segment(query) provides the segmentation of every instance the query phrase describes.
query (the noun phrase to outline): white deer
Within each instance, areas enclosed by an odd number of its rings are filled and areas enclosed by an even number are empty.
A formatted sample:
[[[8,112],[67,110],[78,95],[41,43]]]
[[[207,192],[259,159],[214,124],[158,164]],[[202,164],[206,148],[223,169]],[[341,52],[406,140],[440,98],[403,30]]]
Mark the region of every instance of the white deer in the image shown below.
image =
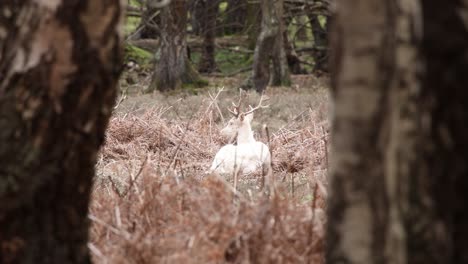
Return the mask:
[[[268,107],[268,105],[261,105],[264,100],[262,95],[259,104],[255,107],[250,107],[250,111],[244,112],[240,111],[242,96],[238,104],[233,104],[233,110],[228,109],[234,116],[221,131],[221,134],[228,137],[233,141],[235,138],[236,145],[232,144],[228,144],[222,147],[217,153],[208,172],[209,173],[215,172],[221,174],[232,174],[236,176],[239,174],[248,174],[256,171],[262,169],[264,174],[270,172],[271,168],[271,155],[268,146],[261,142],[255,140],[251,126],[254,112],[259,109]]]

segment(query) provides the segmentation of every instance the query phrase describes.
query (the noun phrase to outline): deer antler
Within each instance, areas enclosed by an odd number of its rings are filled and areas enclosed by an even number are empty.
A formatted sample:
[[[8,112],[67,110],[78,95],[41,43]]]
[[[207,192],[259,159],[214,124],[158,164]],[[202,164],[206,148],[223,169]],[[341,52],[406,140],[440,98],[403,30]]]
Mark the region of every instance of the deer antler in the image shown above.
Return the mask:
[[[270,99],[267,97],[265,98],[263,94],[262,94],[259,102],[257,106],[255,107],[253,107],[249,105],[250,109],[250,110],[244,113],[246,115],[252,113],[257,110],[261,108],[267,108],[270,106],[268,105],[263,105],[261,104],[265,101],[267,101]]]
[[[239,95],[239,100],[237,104],[236,105],[233,101],[232,104],[233,107],[232,110],[228,108],[228,111],[236,117],[238,117],[241,112],[240,110],[243,97],[242,90],[243,89],[239,89],[240,94]]]

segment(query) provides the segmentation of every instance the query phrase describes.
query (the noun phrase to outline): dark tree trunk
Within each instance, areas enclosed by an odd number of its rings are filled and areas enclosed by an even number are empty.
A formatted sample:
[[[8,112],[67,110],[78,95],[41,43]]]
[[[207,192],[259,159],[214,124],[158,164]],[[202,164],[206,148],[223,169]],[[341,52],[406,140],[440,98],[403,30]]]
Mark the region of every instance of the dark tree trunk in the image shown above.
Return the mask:
[[[261,0],[262,22],[261,32],[258,38],[254,53],[253,72],[253,85],[256,91],[260,93],[265,90],[270,81],[270,58],[273,58],[274,77],[272,81],[274,85],[288,84],[290,82],[283,42],[282,33],[282,1],[266,0]]]
[[[205,18],[203,17],[205,5],[206,0],[190,0],[190,24],[192,28],[192,32],[193,34],[198,36],[202,34],[203,30],[202,29],[202,20]]]
[[[185,0],[173,0],[168,6],[161,9],[161,15],[160,57],[155,67],[151,84],[148,91],[153,91],[155,88],[161,91],[166,91],[181,88],[183,84],[194,83],[200,83],[200,74],[196,71],[190,62],[187,55],[186,29],[187,17],[187,4]]]
[[[409,259],[412,263],[468,263],[468,205],[468,105],[466,100],[468,96],[468,56],[468,21],[466,15],[468,11],[468,0],[443,2],[435,1],[422,1],[423,29],[424,31],[421,50],[425,63],[425,73],[422,77],[421,99],[419,103],[421,114],[419,122],[421,131],[421,155],[416,163],[412,164],[417,172],[410,186],[409,195],[411,212],[408,218],[408,236],[411,238],[408,243]]]
[[[203,4],[203,11],[200,22],[202,31],[203,41],[203,45],[201,58],[198,67],[198,72],[209,73],[217,71],[217,68],[215,60],[215,46],[216,26],[216,22],[218,11],[218,7],[219,3],[218,0],[206,0],[202,2]]]
[[[468,6],[453,2],[421,1],[421,8],[412,0],[386,1],[382,4],[366,0],[358,2],[342,1],[338,2],[332,38],[333,97],[335,102],[332,148],[333,165],[330,174],[331,192],[329,206],[327,263],[468,263],[468,215],[466,205],[468,198],[468,136],[468,106],[465,101],[468,96],[468,57],[468,25],[465,18],[459,15],[467,13]]]
[[[291,72],[291,73],[296,74],[301,74],[305,73],[302,68],[301,66],[300,59],[295,50],[294,47],[290,41],[288,37],[288,33],[287,30],[284,30],[283,33],[284,48],[286,55],[288,65]]]
[[[104,140],[104,133],[115,101],[116,87],[122,61],[121,40],[117,27],[121,19],[120,1],[93,1],[89,0],[73,1],[60,0],[54,1],[0,1],[0,32],[0,229],[0,263],[91,263],[87,247],[88,233],[88,205],[97,152]]]
[[[284,16],[283,14],[284,20],[284,25],[283,36],[284,48],[286,55],[288,65],[291,72],[291,73],[296,74],[300,74],[305,73],[302,68],[301,66],[299,57],[296,52],[293,44],[294,40],[291,40],[289,36],[288,35],[288,28],[290,24],[291,24],[293,20],[294,14],[292,11],[290,6],[286,5],[284,5],[286,14]]]
[[[247,8],[247,0],[228,0],[228,1],[225,13],[224,26],[223,24],[225,34],[236,34],[240,33],[244,30],[245,22],[247,18],[248,9]]]
[[[309,15],[310,23],[311,24],[314,41],[314,46],[317,51],[315,52],[314,56],[315,64],[314,68],[314,72],[328,72],[328,33],[327,35],[328,29],[328,18],[324,28],[320,23],[318,15],[311,14],[313,15]]]
[[[246,32],[248,36],[248,48],[252,50],[255,49],[257,40],[261,30],[261,24],[262,18],[261,5],[258,3],[252,2],[254,3],[248,3],[247,8],[247,17],[245,22],[244,29]]]
[[[284,21],[283,17],[284,11],[283,0],[274,0],[274,6],[276,13],[276,18],[278,21],[278,31],[275,38],[274,50],[271,55],[272,59],[273,72],[271,80],[271,85],[276,86],[290,86],[291,82],[290,75],[286,53],[285,48],[285,43],[283,37],[286,30],[284,25]]]

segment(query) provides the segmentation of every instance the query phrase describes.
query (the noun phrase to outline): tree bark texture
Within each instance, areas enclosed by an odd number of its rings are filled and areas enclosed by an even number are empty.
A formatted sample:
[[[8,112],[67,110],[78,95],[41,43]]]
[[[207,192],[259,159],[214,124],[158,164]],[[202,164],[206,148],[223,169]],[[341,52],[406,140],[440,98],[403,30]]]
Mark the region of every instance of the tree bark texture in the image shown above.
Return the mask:
[[[202,31],[202,22],[204,10],[205,2],[205,0],[191,0],[189,1],[190,5],[189,9],[190,13],[190,22],[192,29],[192,33],[197,36],[201,35]]]
[[[118,28],[121,20],[122,7],[119,0],[105,1],[82,0],[78,1],[59,0],[53,1],[21,1],[8,0],[0,2],[0,224],[0,263],[91,263],[87,247],[88,233],[87,211],[97,152],[104,140],[104,134],[115,100],[116,86],[122,63],[121,38]]]
[[[271,84],[275,86],[290,86],[291,82],[288,62],[285,49],[285,45],[283,37],[286,31],[283,18],[284,10],[284,4],[283,0],[274,0],[274,6],[276,13],[276,17],[278,21],[278,28],[279,32],[276,34],[274,46],[274,50],[271,55],[272,59],[273,72],[271,80]]]
[[[376,2],[365,0],[351,2],[344,0],[338,2],[332,34],[332,74],[333,97],[335,104],[333,124],[332,154],[333,158],[330,175],[331,192],[328,206],[327,263],[468,263],[468,255],[466,248],[468,241],[468,216],[466,208],[468,184],[468,138],[468,105],[464,102],[468,95],[468,77],[466,73],[468,66],[467,1],[436,2],[407,0]]]
[[[190,62],[187,55],[186,25],[187,23],[187,2],[184,0],[173,0],[169,5],[161,9],[161,38],[160,58],[156,65],[149,91],[153,91],[155,87],[160,91],[167,91],[181,88],[182,84],[197,83],[200,79],[200,75],[194,68]]]
[[[274,85],[286,84],[290,82],[289,77],[289,71],[287,67],[287,62],[283,44],[282,31],[282,2],[281,0],[262,0],[261,3],[262,16],[261,31],[258,37],[254,53],[253,72],[253,85],[256,91],[260,93],[264,91],[270,82],[270,58],[274,58],[274,78],[272,81]]]
[[[209,73],[217,71],[217,68],[215,58],[215,42],[217,23],[216,23],[218,12],[219,0],[209,0],[201,1],[199,0],[203,11],[201,17],[200,15],[201,34],[203,37],[203,45],[201,57],[198,67],[198,72]]]
[[[190,62],[187,55],[186,31],[187,17],[187,2],[184,0],[173,0],[169,5],[161,9],[160,57],[154,71],[151,84],[148,91],[153,91],[155,88],[161,91],[167,91],[181,88],[182,84],[198,82],[201,78]]]

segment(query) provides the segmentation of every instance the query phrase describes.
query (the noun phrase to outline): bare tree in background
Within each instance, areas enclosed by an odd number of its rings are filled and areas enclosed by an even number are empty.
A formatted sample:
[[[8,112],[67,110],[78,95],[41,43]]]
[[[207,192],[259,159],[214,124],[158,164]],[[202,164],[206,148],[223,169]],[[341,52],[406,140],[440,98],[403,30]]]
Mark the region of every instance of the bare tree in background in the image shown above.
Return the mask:
[[[122,10],[119,0],[103,1],[82,0],[78,1],[19,1],[8,0],[0,2],[0,206],[0,263],[91,263],[87,247],[88,233],[87,213],[94,168],[98,150],[104,140],[104,133],[110,117],[116,94],[116,86],[122,61],[121,38],[118,31]]]
[[[217,68],[215,58],[215,46],[216,28],[217,24],[216,22],[218,13],[219,5],[219,0],[206,0],[202,1],[197,1],[201,7],[202,13],[199,19],[201,34],[203,37],[203,41],[202,52],[200,61],[198,65],[198,71],[204,73],[209,73],[217,71]]]
[[[351,1],[343,0],[338,2],[332,38],[333,97],[335,102],[332,149],[331,191],[329,203],[327,263],[468,263],[468,211],[466,207],[468,200],[468,107],[466,103],[468,82],[468,25],[466,15],[468,11],[468,1],[416,1],[406,0],[377,2],[367,0]]]
[[[228,0],[227,5],[224,16],[225,17],[224,21],[224,25],[223,29],[225,34],[237,34],[242,32],[246,23],[247,16],[248,10],[247,8],[248,4],[248,0]]]
[[[160,33],[160,44],[159,59],[155,67],[149,91],[156,89],[162,91],[166,91],[180,88],[183,84],[192,83],[198,83],[201,78],[199,74],[191,64],[188,58],[187,53],[186,27],[187,23],[187,1],[183,0],[174,0],[167,6],[161,9],[160,20],[161,18]]]
[[[311,14],[310,16],[309,14],[310,22],[314,39],[314,45],[315,49],[314,58],[315,61],[314,72],[328,72],[328,48],[327,50],[328,44],[328,24],[329,19],[328,18],[323,27],[320,22],[319,15]]]
[[[273,61],[273,76],[271,76],[271,81],[272,85],[290,85],[290,80],[289,71],[283,40],[283,32],[284,28],[283,17],[283,0],[261,0],[262,19],[262,23],[260,35],[258,37],[254,53],[253,72],[253,86],[257,92],[262,92],[270,82],[270,57]]]

